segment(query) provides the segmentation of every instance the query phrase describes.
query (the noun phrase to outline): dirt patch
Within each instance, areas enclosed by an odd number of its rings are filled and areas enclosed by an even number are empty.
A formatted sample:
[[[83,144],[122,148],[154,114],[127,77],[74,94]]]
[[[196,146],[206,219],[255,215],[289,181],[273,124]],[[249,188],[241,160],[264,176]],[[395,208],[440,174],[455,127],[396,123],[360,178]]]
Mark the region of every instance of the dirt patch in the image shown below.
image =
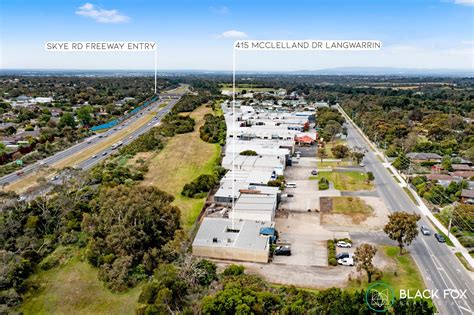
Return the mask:
[[[334,229],[343,228],[349,231],[377,231],[382,230],[384,225],[388,222],[388,210],[381,198],[377,197],[356,197],[362,201],[368,208],[372,209],[370,213],[365,210],[361,211],[351,211],[352,209],[348,207],[347,209],[347,213],[343,213],[343,211],[339,211],[338,213],[328,212],[321,213],[321,223],[325,228]],[[350,197],[339,197],[342,198],[352,198]]]
[[[320,197],[320,211],[323,212],[330,212],[333,208],[333,202],[332,197]]]

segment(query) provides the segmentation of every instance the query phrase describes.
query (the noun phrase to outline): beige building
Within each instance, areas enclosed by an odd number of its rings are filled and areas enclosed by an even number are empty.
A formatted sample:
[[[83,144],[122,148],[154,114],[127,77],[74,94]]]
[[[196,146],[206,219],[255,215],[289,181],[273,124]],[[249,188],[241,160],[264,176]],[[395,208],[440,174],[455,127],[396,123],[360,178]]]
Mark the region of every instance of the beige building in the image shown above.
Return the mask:
[[[271,222],[267,222],[244,220],[235,220],[232,227],[232,220],[221,218],[204,218],[192,245],[192,253],[196,256],[219,259],[268,263],[270,245],[268,236],[260,235],[260,229],[273,226]]]

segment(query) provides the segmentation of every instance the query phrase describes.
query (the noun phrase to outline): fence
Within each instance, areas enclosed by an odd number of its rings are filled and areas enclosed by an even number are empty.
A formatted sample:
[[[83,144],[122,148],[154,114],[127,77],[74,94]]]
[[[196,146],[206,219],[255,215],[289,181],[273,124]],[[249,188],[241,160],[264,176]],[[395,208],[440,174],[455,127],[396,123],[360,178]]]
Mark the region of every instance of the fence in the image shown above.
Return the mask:
[[[119,118],[100,125],[96,126],[90,128],[91,131],[96,131],[110,128],[118,124],[122,121],[126,119],[140,111],[145,108],[158,99],[158,96],[154,96],[151,100],[144,102],[144,104],[134,109],[127,114]]]

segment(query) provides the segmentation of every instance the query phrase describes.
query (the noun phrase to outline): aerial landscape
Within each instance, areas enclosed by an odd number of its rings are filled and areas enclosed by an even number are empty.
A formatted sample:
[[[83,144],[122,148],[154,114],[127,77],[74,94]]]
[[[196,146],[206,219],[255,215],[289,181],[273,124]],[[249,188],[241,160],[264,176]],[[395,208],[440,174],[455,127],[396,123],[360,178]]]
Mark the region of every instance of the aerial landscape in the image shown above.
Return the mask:
[[[7,0],[1,2],[0,69],[0,314],[467,314],[474,314],[474,2],[470,0],[376,1],[323,0],[313,1],[137,1],[68,2]]]

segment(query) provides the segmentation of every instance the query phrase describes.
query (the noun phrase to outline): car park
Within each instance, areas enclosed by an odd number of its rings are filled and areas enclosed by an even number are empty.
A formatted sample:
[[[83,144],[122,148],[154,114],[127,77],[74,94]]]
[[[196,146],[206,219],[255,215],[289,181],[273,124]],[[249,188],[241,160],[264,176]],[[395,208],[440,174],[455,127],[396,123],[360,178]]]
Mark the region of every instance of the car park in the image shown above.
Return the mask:
[[[291,256],[291,249],[290,245],[280,245],[275,248],[274,255],[279,256]]]
[[[422,225],[420,228],[421,231],[423,235],[427,235],[427,236],[431,235],[431,233],[429,229],[425,226]]]
[[[348,242],[344,241],[338,241],[336,245],[338,246],[336,247],[347,248],[351,248],[352,246],[352,244]]]
[[[347,257],[349,258],[343,258],[338,260],[338,264],[345,266],[354,266],[354,262],[353,258]]]
[[[445,236],[440,235],[442,234],[436,233],[434,234],[435,238],[439,241],[438,242],[443,243],[447,242],[446,241],[444,237]]]

